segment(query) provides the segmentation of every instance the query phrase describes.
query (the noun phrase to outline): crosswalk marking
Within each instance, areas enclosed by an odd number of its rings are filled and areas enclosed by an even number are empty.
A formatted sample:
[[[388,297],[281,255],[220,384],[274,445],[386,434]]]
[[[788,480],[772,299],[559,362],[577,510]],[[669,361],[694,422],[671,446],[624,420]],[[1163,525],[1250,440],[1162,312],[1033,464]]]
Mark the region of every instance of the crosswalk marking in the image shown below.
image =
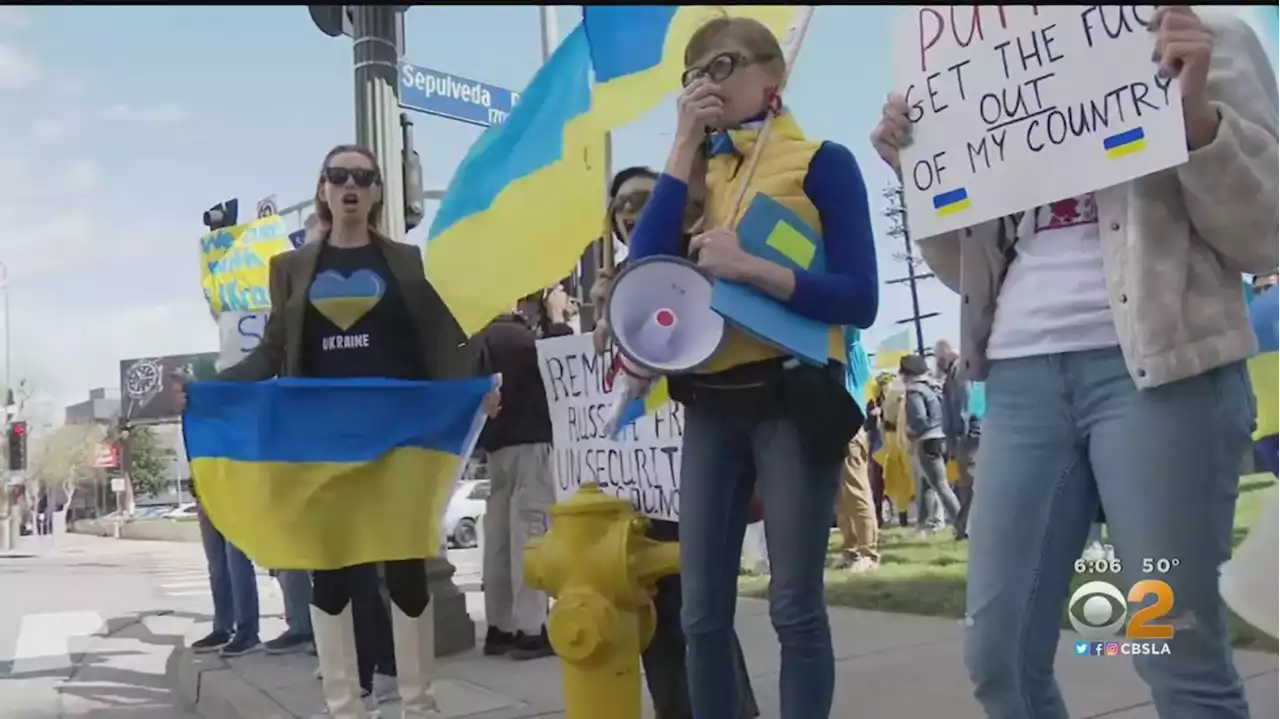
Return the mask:
[[[189,556],[175,557],[153,557],[149,572],[158,582],[160,595],[171,598],[195,598],[210,596],[210,583],[207,562],[203,555],[194,553]],[[255,566],[255,578],[260,596],[273,594],[279,592],[277,581],[265,570]]]
[[[94,611],[71,611],[67,612],[27,614],[22,616],[10,672],[16,674],[40,671],[45,672],[72,666],[69,652],[71,638],[95,634],[105,623],[102,615]]]

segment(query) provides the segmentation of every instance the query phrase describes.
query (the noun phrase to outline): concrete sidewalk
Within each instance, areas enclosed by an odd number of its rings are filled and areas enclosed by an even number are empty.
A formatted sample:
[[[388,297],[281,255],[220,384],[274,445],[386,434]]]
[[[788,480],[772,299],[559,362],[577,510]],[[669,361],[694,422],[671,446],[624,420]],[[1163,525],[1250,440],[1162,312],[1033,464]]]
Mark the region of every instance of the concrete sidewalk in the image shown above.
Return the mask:
[[[961,627],[957,621],[834,608],[830,609],[838,663],[835,717],[907,717],[946,716],[950,719],[981,719],[983,714],[974,700],[962,662]],[[306,719],[322,708],[314,658],[303,655],[272,657],[261,653],[228,661],[184,652],[176,664],[182,693],[206,719]],[[560,674],[555,658],[520,663],[485,657],[475,650],[441,662],[437,691],[444,719],[513,719],[562,717]],[[1071,635],[1064,635],[1056,667],[1073,717],[1107,717],[1111,719],[1155,719],[1146,688],[1124,657],[1073,657]],[[738,630],[765,717],[777,719],[778,647],[768,620],[766,603],[743,599],[738,609]],[[1239,651],[1236,664],[1246,680],[1253,717],[1278,716],[1277,656]],[[483,602],[480,593],[469,593],[469,608],[482,629]],[[272,636],[279,620],[265,620],[264,636]],[[398,708],[383,710],[383,719],[399,719]],[[645,691],[646,717],[652,717]]]

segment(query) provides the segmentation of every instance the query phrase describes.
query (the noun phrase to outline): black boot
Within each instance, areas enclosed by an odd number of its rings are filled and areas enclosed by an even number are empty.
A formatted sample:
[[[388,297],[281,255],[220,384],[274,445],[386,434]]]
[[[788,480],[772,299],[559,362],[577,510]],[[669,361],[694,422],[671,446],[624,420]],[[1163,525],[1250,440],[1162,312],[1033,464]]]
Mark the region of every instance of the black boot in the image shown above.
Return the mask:
[[[551,646],[544,626],[538,635],[528,635],[521,632],[516,633],[512,649],[510,654],[512,659],[521,661],[554,656],[554,651]]]
[[[505,632],[491,626],[487,631],[483,647],[483,653],[488,656],[496,656],[506,654],[512,650],[514,646],[515,636],[509,632]]]

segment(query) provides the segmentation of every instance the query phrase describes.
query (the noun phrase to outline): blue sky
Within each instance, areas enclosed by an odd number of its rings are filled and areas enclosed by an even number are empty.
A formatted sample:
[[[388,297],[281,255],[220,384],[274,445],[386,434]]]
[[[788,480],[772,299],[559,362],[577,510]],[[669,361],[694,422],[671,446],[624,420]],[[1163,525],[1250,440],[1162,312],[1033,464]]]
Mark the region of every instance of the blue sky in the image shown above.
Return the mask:
[[[115,385],[119,358],[216,349],[217,335],[199,291],[196,252],[201,212],[217,201],[236,195],[249,215],[256,199],[275,194],[283,207],[311,195],[320,159],[329,147],[354,137],[351,41],[326,37],[313,26],[304,7],[80,7],[0,7],[0,257],[11,273],[15,376],[28,377],[39,393],[59,405],[78,400],[89,387]],[[786,97],[808,135],[848,144],[860,161],[876,212],[885,207],[879,191],[892,179],[865,139],[889,90],[888,46],[893,6],[825,7],[818,10]],[[409,11],[406,24],[407,61],[519,91],[540,62],[537,8],[424,5]],[[481,129],[447,120],[417,115],[415,136],[429,187],[442,188]],[[670,101],[614,135],[615,166],[663,163],[674,123]],[[924,283],[923,307],[943,316],[926,322],[927,340],[956,336],[958,319],[955,296],[934,282]],[[894,332],[893,321],[911,312],[906,288],[886,287],[874,339]],[[894,241],[881,237],[881,278],[902,275]],[[578,7],[558,8],[561,36],[577,24]],[[434,209],[413,238],[420,241]]]

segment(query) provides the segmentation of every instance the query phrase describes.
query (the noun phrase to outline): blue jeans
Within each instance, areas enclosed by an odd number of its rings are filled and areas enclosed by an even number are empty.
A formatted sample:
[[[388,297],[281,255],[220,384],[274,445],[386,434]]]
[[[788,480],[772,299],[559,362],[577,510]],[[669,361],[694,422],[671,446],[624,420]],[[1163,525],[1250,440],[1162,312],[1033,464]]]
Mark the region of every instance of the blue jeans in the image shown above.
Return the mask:
[[[753,484],[760,492],[772,571],[769,596],[771,620],[781,646],[780,704],[783,718],[825,719],[831,712],[834,687],[833,648],[824,597],[823,571],[841,465],[838,459],[828,466],[814,467],[803,454],[796,425],[788,418],[755,421],[739,416],[723,416],[690,405],[686,410],[681,476],[679,525],[683,606],[681,616],[687,644],[687,667],[692,711],[694,719],[719,719],[742,716],[740,679],[734,649],[734,621],[739,564]]]
[[[214,631],[230,634],[237,640],[256,641],[259,637],[259,609],[256,578],[253,564],[243,553],[226,540],[201,510],[198,517],[203,547],[207,562],[214,607]]]
[[[310,606],[312,594],[311,577],[310,572],[305,570],[278,570],[277,579],[281,588],[288,633],[299,636],[308,637],[313,635],[310,613]]]
[[[990,719],[1065,719],[1069,717],[1052,670],[1074,566],[1102,504],[1107,518],[1108,537],[1123,568],[1117,587],[1123,592],[1142,578],[1143,558],[1178,561],[1170,573],[1160,576],[1174,590],[1175,606],[1163,621],[1175,626],[1169,654],[1135,656],[1135,667],[1149,688],[1161,719],[1245,719],[1249,713],[1228,643],[1226,611],[1218,593],[1218,567],[1229,558],[1241,460],[1249,446],[1253,414],[1252,392],[1242,362],[1152,389],[1138,391],[1117,348],[993,362],[987,382],[987,411],[978,461],[982,473],[971,513],[965,659],[978,699]]]

